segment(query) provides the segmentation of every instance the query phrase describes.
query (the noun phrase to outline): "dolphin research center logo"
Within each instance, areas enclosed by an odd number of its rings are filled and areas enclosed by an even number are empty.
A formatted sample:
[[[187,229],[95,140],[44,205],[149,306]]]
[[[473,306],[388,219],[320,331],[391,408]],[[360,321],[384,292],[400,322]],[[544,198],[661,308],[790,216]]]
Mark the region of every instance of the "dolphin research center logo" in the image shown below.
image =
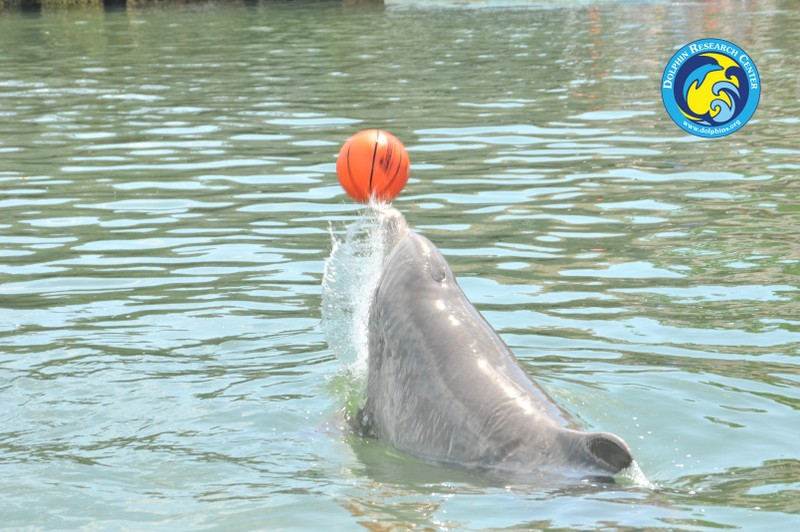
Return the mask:
[[[666,65],[661,85],[663,102],[668,113],[674,122],[685,131],[696,136],[711,138],[726,136],[741,128],[754,114],[760,98],[761,86],[759,75],[753,60],[739,46],[723,40],[710,38],[692,42],[679,49]]]

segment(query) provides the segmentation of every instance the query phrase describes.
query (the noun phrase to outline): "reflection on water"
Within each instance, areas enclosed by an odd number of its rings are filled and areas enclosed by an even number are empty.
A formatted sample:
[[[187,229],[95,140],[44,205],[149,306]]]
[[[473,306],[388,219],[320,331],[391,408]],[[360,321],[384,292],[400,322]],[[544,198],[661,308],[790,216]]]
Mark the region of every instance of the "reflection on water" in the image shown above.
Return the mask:
[[[191,5],[152,9],[47,11],[36,16],[0,11],[0,417],[1,522],[8,526],[137,528],[168,522],[175,527],[304,528],[319,526],[498,528],[503,527],[759,527],[788,528],[796,518],[797,441],[800,257],[798,250],[799,20],[791,2],[502,6],[495,2],[428,6],[404,1],[366,10],[333,3],[302,5],[264,2],[253,6]],[[331,246],[329,223],[339,232],[361,215],[335,182],[334,163],[339,144],[357,129],[379,126],[401,137],[412,155],[412,180],[394,206],[443,250],[467,293],[542,385],[588,427],[615,431],[627,440],[655,489],[525,491],[495,487],[453,472],[422,472],[405,457],[335,430],[342,366],[325,343],[320,321],[322,268]],[[762,74],[763,96],[753,121],[721,142],[685,136],[664,113],[658,86],[665,63],[676,48],[703,35],[731,39],[749,51]],[[404,473],[376,474],[377,465]]]

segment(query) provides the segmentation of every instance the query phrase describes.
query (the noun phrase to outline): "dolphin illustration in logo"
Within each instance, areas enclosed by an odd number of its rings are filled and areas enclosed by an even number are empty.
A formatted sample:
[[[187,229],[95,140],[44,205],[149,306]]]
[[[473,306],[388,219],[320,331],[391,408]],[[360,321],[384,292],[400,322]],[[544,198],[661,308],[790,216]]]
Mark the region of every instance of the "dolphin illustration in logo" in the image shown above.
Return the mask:
[[[725,124],[737,116],[748,97],[748,84],[744,71],[736,61],[724,54],[711,52],[700,54],[691,58],[682,65],[676,78],[676,100],[683,115],[687,118],[699,124],[708,126]]]

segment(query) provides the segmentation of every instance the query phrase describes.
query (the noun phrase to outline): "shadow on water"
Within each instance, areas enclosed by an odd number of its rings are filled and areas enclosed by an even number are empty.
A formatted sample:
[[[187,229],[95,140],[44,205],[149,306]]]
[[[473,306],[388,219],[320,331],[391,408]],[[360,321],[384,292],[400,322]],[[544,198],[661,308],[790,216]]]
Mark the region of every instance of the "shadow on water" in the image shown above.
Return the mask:
[[[204,9],[218,9],[242,7],[279,7],[283,5],[289,5],[293,8],[304,8],[313,9],[323,5],[339,5],[346,8],[380,7],[384,5],[384,0],[0,0],[0,14],[4,11],[16,11],[27,14],[39,14],[70,9],[99,10],[109,13],[175,7],[190,10]]]
[[[791,523],[790,514],[798,512],[794,490],[788,489],[796,480],[799,466],[797,460],[779,460],[768,462],[757,468],[735,468],[711,475],[693,475],[681,478],[667,486],[642,487],[628,484],[584,483],[557,484],[552,478],[542,479],[542,484],[528,483],[515,484],[476,472],[427,464],[398,452],[383,442],[351,435],[345,437],[357,460],[347,473],[362,479],[361,489],[338,499],[339,504],[353,516],[360,525],[371,530],[386,530],[396,526],[427,527],[459,527],[459,508],[468,505],[474,512],[489,511],[507,528],[556,527],[559,521],[514,521],[515,517],[497,517],[504,506],[514,515],[537,513],[556,501],[573,509],[571,526],[582,527],[594,523],[593,508],[603,512],[605,525],[626,528],[625,523],[635,523],[650,530],[674,530],[675,526],[689,528],[739,529],[737,525],[726,525],[716,521],[727,509],[738,508],[746,522],[757,514],[772,515],[776,522]],[[517,503],[525,508],[514,508]],[[509,496],[516,502],[510,504]]]
[[[595,497],[625,505],[637,500],[639,504],[649,491],[641,487],[593,481],[569,482],[562,477],[546,476],[537,479],[527,478],[519,484],[489,472],[471,471],[456,467],[445,467],[422,462],[399,452],[383,442],[374,439],[351,435],[345,437],[357,461],[347,473],[365,479],[364,489],[339,499],[339,503],[366,529],[387,530],[396,526],[427,527],[459,527],[459,523],[448,516],[448,509],[454,499],[479,501],[498,500],[511,496],[525,504],[546,504],[548,500],[583,500]],[[533,526],[532,522],[512,523],[507,526]],[[535,523],[537,527],[551,523],[544,521]]]

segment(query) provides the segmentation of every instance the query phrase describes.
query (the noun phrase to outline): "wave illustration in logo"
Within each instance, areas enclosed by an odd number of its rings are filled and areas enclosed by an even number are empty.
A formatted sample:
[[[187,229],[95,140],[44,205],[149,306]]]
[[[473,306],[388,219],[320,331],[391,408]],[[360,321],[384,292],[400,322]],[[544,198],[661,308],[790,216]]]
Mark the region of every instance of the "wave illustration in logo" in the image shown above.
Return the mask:
[[[746,74],[738,62],[721,53],[710,52],[693,56],[683,63],[676,74],[674,86],[675,101],[683,115],[697,124],[705,126],[717,126],[726,124],[738,116],[747,101],[749,90]]]

